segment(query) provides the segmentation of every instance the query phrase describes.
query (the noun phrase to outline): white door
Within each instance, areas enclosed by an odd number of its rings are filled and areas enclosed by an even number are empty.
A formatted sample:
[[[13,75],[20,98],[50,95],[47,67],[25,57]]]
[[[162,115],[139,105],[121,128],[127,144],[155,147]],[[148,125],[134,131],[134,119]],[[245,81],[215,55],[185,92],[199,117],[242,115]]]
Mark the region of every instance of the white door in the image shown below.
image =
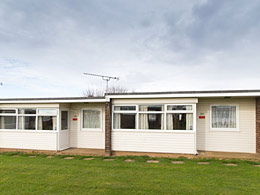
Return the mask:
[[[69,133],[70,135],[69,128],[69,110],[61,110],[60,117],[61,115],[60,120],[60,128],[61,126],[60,134],[59,145],[60,145],[59,149],[62,150],[66,149],[70,147],[69,138]]]

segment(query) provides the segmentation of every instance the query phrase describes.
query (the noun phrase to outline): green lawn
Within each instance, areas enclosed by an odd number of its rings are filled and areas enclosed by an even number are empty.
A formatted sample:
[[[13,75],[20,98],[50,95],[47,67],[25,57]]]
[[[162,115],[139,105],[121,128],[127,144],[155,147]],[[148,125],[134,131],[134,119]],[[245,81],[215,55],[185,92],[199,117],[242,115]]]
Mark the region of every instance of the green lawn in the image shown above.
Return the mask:
[[[164,158],[160,158],[160,163],[156,164],[145,163],[148,157],[129,157],[136,160],[135,162],[124,162],[128,157],[118,157],[113,161],[103,161],[103,157],[94,157],[94,159],[89,161],[82,160],[83,157],[78,156],[71,160],[63,159],[65,156],[56,156],[50,159],[43,155],[38,155],[33,158],[28,156],[28,154],[21,154],[13,158],[12,154],[8,153],[0,155],[0,191],[1,195],[6,194],[121,194],[204,194],[260,194],[260,167],[256,167],[252,166],[253,162],[235,160],[233,163],[237,163],[238,167],[228,167],[223,164],[228,161],[210,160],[210,165],[199,165],[195,163],[199,160],[190,160],[184,159],[184,164],[171,164],[171,159]]]

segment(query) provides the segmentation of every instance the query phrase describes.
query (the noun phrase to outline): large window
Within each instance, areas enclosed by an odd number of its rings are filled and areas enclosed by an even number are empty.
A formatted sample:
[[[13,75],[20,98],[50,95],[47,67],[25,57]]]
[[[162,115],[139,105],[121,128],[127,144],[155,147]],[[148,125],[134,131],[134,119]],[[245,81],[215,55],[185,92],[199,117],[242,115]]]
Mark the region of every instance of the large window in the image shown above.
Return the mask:
[[[237,130],[238,128],[238,106],[234,105],[212,105],[211,108],[211,129],[216,130]]]
[[[113,129],[126,129],[147,130],[171,130],[190,131],[194,130],[194,105],[180,105],[174,104],[176,105],[130,105],[114,106],[113,113]]]
[[[88,130],[93,129],[93,130],[98,129],[100,130],[101,128],[101,108],[100,110],[98,109],[83,109],[82,112],[82,117],[83,115],[82,120],[83,118],[82,125],[82,129]]]
[[[0,129],[13,130],[57,130],[57,109],[47,109],[27,108],[21,108],[17,109],[0,109]]]

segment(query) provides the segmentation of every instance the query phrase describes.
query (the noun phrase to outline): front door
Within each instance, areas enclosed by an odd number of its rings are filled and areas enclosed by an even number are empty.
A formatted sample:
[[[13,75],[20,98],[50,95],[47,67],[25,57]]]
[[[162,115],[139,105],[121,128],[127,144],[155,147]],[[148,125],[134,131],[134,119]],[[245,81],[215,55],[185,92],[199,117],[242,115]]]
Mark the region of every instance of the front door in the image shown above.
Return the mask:
[[[59,137],[60,135],[59,144],[59,150],[63,150],[68,148],[70,147],[69,138],[70,133],[69,130],[69,110],[61,110],[60,115],[61,116],[60,119],[60,133]]]

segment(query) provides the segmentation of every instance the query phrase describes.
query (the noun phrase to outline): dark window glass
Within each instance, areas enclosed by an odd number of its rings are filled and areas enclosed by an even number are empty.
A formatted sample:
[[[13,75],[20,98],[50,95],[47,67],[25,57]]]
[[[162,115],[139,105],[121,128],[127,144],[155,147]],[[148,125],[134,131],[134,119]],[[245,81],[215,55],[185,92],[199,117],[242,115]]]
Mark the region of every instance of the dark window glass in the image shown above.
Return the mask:
[[[174,110],[192,110],[192,105],[170,105],[168,106],[167,107],[168,112],[169,111]]]
[[[18,123],[18,129],[21,130],[35,130],[36,128],[35,129],[36,125],[36,116],[19,116]]]
[[[144,114],[140,113],[139,116],[139,129],[155,129],[159,130],[164,129],[163,123],[164,125],[163,118],[163,114]]]
[[[176,113],[177,114],[173,113],[175,114],[167,114],[167,130],[192,130],[193,128],[193,114],[189,114],[181,113],[182,114]]]
[[[56,116],[39,116],[38,119],[38,130],[57,130],[57,120]]]
[[[142,105],[140,106],[139,107],[139,111],[144,111],[142,112],[147,111],[163,111],[163,106],[161,105]]]
[[[68,128],[68,111],[62,111],[61,114],[61,130],[67,130]]]
[[[116,113],[115,112],[113,121],[114,125],[114,129],[135,129],[135,122],[136,114],[126,113]]]
[[[116,106],[115,105],[114,110],[119,111],[119,110],[124,111],[135,111],[136,110],[136,106]]]
[[[20,114],[36,114],[36,109],[19,109],[18,112]]]
[[[15,114],[16,112],[16,110],[11,110],[5,109],[7,110],[3,109],[1,110],[0,111],[0,115],[1,113],[6,114]]]
[[[16,129],[16,116],[0,116],[0,129]]]

